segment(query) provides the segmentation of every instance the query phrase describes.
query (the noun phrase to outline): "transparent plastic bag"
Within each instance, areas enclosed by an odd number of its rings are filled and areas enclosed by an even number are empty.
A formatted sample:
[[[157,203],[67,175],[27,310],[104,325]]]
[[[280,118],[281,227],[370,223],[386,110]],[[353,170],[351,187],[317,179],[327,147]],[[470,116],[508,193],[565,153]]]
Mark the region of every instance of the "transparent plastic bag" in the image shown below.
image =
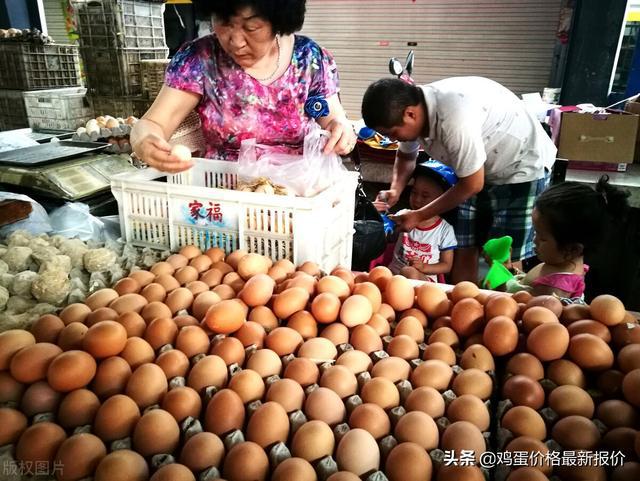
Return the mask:
[[[49,216],[50,221],[54,234],[58,234],[68,238],[78,238],[84,241],[92,240],[99,241],[103,240],[104,223],[98,218],[92,215],[87,204],[77,202],[75,203],[66,203],[62,206],[54,210]]]
[[[50,232],[52,228],[49,221],[49,217],[43,206],[31,198],[25,195],[8,192],[0,191],[0,201],[11,200],[17,200],[30,202],[32,206],[32,210],[28,218],[0,227],[0,237],[4,238],[8,236],[13,232],[17,230],[25,230],[33,235],[37,235]]]
[[[296,155],[284,152],[282,147],[257,144],[255,139],[244,140],[241,144],[238,169],[240,180],[248,182],[261,177],[267,178],[275,184],[283,186],[298,196],[311,197],[321,192],[337,181],[340,173],[346,170],[339,155],[333,153],[326,155],[322,152],[330,134],[316,125],[310,129],[304,139],[303,155]]]

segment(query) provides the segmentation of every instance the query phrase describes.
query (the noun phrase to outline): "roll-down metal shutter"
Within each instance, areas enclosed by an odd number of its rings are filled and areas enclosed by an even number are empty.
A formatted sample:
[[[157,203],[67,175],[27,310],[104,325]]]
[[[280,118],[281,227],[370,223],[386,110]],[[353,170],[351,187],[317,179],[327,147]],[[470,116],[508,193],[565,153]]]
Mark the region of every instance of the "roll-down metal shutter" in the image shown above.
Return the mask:
[[[62,0],[44,0],[43,3],[45,14],[45,19],[49,36],[50,36],[58,43],[64,43],[66,44],[71,43],[66,31],[63,4]]]
[[[403,61],[410,48],[415,52],[414,80],[421,84],[448,77],[474,75],[487,77],[498,81],[518,94],[539,91],[548,86],[561,4],[561,0],[394,0],[308,0],[306,17],[302,33],[312,38],[334,55],[339,69],[341,84],[341,99],[351,119],[360,118],[361,97],[369,83],[379,78],[388,76],[388,59],[395,56]]]

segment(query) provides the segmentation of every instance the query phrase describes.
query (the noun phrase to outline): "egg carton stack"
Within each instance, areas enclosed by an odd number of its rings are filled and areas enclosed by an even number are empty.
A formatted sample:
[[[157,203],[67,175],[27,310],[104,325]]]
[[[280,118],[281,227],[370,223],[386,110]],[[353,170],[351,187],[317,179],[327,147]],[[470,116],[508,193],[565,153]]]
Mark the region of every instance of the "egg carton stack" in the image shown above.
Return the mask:
[[[96,115],[112,115],[118,117],[141,116],[151,103],[143,91],[143,80],[142,63],[147,60],[160,61],[167,58],[168,54],[164,33],[163,2],[144,0],[73,0],[73,4],[78,27],[80,50],[84,63],[88,91],[91,102]]]
[[[636,410],[640,407],[640,325],[615,297],[597,297],[588,309],[564,307],[553,297],[480,292],[472,283],[459,283],[448,293],[434,283],[415,284],[381,266],[359,275],[339,266],[327,274],[311,261],[299,266],[239,250],[226,255],[219,247],[203,252],[191,244],[146,270],[139,270],[54,315],[43,315],[29,331],[17,330],[0,333],[0,425],[0,462],[23,469],[38,466],[61,480],[92,477],[94,481],[110,481],[125,473],[132,479],[185,481],[208,480],[430,481],[547,480],[553,475],[564,481],[592,480],[637,481],[640,449]],[[539,401],[540,390],[515,377],[524,371],[540,378],[542,363],[564,360],[596,374],[603,396],[623,403],[597,409],[603,424],[624,426],[599,445],[589,419],[574,420],[575,414],[555,423],[552,437],[565,449],[625,447],[625,464],[614,469],[531,469],[525,456],[517,456],[518,469],[503,474],[495,465],[507,459],[506,452],[546,451],[544,422],[535,409],[520,404],[503,412],[496,405],[503,369],[515,375],[501,387],[514,405],[525,399]],[[559,414],[589,408],[586,396],[549,395],[549,405]],[[546,376],[558,383],[581,380],[575,368],[562,370],[548,366]],[[604,332],[594,321],[607,327],[612,345],[592,332]],[[519,438],[504,445],[505,428]]]
[[[132,128],[138,120],[135,116],[130,116],[125,119],[120,117],[116,118],[107,115],[105,116],[99,116],[86,122],[87,123],[77,129],[72,138],[73,140],[85,142],[95,142],[97,141],[106,142],[110,145],[104,151],[118,154],[123,153],[127,154],[132,152],[129,137]]]

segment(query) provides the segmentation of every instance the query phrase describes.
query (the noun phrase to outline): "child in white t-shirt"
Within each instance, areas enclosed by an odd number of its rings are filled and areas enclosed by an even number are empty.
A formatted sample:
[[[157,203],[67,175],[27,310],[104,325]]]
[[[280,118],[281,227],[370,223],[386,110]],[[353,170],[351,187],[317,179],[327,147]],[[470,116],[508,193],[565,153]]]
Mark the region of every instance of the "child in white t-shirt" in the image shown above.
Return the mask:
[[[421,221],[414,229],[401,234],[394,249],[393,258],[389,267],[394,274],[400,274],[411,279],[433,281],[438,282],[438,275],[450,273],[453,263],[454,250],[458,246],[453,228],[446,220],[438,216]],[[428,204],[441,195],[457,180],[452,169],[437,161],[428,161],[417,166],[414,172],[414,184],[411,191],[409,202],[411,209],[416,210]]]

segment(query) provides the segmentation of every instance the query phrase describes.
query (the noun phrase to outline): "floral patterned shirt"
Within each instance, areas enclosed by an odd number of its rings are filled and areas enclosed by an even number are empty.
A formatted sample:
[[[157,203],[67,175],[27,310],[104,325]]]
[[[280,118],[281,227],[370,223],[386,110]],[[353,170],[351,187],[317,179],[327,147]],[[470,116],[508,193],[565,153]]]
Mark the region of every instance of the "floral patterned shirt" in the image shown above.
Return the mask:
[[[304,111],[309,99],[327,98],[339,92],[339,83],[336,65],[332,56],[311,39],[300,35],[295,36],[293,52],[288,69],[269,85],[263,85],[244,71],[222,48],[216,36],[212,34],[195,40],[185,45],[175,54],[166,71],[165,84],[171,87],[203,96],[196,109],[201,119],[206,143],[206,157],[230,160],[237,160],[241,140],[255,138],[258,144],[278,146],[286,153],[295,154],[301,153],[305,131],[314,119]]]

